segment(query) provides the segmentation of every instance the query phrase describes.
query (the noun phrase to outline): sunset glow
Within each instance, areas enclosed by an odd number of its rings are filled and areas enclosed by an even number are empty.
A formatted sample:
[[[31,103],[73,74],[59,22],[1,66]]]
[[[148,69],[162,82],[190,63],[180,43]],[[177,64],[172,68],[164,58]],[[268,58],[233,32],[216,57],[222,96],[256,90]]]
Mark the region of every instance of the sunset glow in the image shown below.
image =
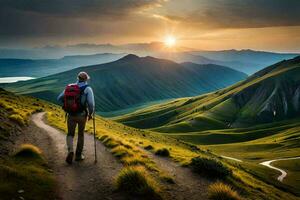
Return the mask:
[[[173,36],[168,36],[166,37],[164,42],[167,47],[171,47],[175,46],[176,42],[176,38]]]

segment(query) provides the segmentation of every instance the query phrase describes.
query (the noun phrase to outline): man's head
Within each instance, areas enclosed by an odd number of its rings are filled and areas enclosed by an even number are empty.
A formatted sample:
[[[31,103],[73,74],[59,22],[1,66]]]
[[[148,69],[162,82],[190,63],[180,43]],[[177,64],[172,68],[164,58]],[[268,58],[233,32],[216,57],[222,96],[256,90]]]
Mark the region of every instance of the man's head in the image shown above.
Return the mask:
[[[77,75],[78,81],[83,82],[84,82],[90,79],[89,75],[85,72],[79,72],[78,77]]]

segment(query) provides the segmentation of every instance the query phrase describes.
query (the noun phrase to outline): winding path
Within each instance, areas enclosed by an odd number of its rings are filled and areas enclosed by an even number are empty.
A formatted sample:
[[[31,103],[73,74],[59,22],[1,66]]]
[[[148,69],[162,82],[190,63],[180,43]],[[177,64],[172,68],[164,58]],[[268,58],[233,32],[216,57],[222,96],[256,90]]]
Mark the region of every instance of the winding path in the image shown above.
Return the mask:
[[[98,161],[96,165],[94,162],[94,143],[93,136],[89,134],[85,134],[85,141],[84,152],[86,159],[82,162],[74,162],[71,166],[65,163],[65,158],[67,154],[65,140],[66,135],[60,131],[45,123],[44,118],[45,113],[38,113],[33,115],[29,126],[19,138],[15,146],[25,143],[30,143],[39,147],[43,152],[58,182],[56,199],[73,200],[95,200],[99,199],[104,200],[139,200],[139,198],[127,196],[122,193],[115,191],[114,182],[114,178],[118,173],[122,166],[103,145],[100,141],[97,141],[97,151]],[[174,177],[176,183],[163,185],[164,189],[163,199],[190,200],[203,200],[208,199],[207,194],[207,188],[211,181],[195,174],[189,169],[181,166],[168,159],[162,158],[147,151],[145,151],[156,163],[158,167],[168,174]]]
[[[57,199],[75,200],[86,199],[120,200],[127,199],[124,194],[116,192],[114,186],[114,178],[118,173],[122,166],[101,143],[97,141],[98,163],[94,164],[94,145],[93,136],[85,133],[85,142],[84,153],[87,159],[82,162],[74,162],[71,166],[65,163],[66,151],[65,139],[66,135],[54,128],[48,125],[44,121],[44,113],[38,113],[33,115],[29,126],[22,137],[18,142],[19,144],[24,143],[31,143],[39,147],[43,152],[58,182],[57,189]]]
[[[276,170],[282,173],[280,174],[282,175],[278,176],[277,180],[281,182],[282,182],[285,177],[287,176],[287,172],[286,172],[283,170],[279,168],[272,166],[271,163],[274,162],[278,161],[291,160],[300,159],[300,157],[291,157],[293,158],[288,158],[276,159],[268,161],[267,161],[261,163],[260,164],[272,169]]]
[[[235,158],[221,155],[221,157],[227,159],[239,162],[244,162],[242,160]]]

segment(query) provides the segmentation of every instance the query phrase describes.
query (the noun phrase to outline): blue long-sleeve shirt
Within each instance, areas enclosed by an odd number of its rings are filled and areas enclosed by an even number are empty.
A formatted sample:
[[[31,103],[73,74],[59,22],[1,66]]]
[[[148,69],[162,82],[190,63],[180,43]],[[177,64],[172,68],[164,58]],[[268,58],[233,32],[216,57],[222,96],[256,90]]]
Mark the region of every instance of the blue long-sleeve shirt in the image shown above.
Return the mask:
[[[81,100],[82,103],[86,102],[87,104],[88,111],[91,116],[95,111],[95,103],[94,96],[92,88],[88,86],[84,89],[83,94]],[[64,99],[64,91],[65,93],[64,89],[57,98],[58,101],[62,103],[63,103]],[[87,85],[87,82],[78,82],[78,80],[76,84],[80,87],[83,87]]]

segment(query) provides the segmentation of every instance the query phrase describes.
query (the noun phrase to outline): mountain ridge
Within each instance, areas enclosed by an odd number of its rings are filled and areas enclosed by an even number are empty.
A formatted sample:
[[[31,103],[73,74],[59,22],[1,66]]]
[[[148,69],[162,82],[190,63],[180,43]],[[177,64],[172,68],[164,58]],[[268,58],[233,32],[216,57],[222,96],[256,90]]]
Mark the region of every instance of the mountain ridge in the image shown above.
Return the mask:
[[[300,56],[293,59],[282,61],[266,68],[249,77],[249,78],[236,84],[212,93],[181,100],[175,100],[169,103],[157,105],[157,106],[118,118],[117,120],[126,124],[134,126],[140,124],[139,128],[152,128],[159,127],[155,130],[170,132],[174,132],[184,130],[188,132],[206,129],[205,126],[214,125],[219,128],[238,127],[243,127],[255,124],[268,123],[285,119],[296,117],[300,112],[299,104],[300,100]],[[165,119],[156,124],[155,120],[156,118]],[[208,121],[207,125],[203,122]]]
[[[214,68],[218,71],[211,72],[205,67],[190,67],[181,65],[172,61],[150,57],[140,57],[133,55],[128,55],[120,59],[110,63],[81,67],[65,72],[60,73],[46,77],[25,82],[10,84],[4,88],[18,93],[31,95],[49,100],[53,102],[56,102],[56,95],[60,93],[67,84],[76,80],[76,76],[79,71],[85,71],[90,74],[91,78],[90,84],[98,94],[96,97],[96,106],[98,111],[105,112],[115,111],[130,108],[131,106],[154,101],[170,99],[178,97],[193,96],[203,93],[210,92],[230,85],[247,77],[244,73],[236,71],[226,67],[217,66]],[[218,75],[219,79],[215,79]]]

